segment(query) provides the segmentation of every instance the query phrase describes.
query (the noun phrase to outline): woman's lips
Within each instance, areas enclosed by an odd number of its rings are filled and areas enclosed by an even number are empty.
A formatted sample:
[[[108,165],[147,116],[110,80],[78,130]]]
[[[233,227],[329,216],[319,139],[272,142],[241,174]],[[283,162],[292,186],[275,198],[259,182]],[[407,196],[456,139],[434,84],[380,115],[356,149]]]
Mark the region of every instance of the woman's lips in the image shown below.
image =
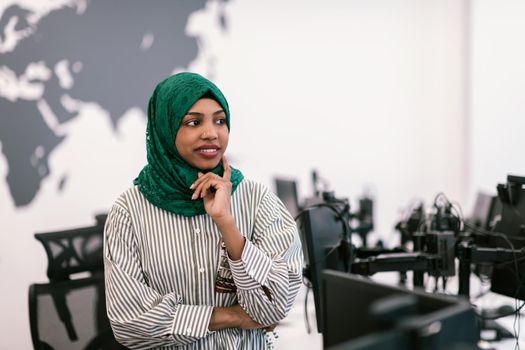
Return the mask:
[[[219,155],[220,148],[219,148],[215,146],[203,146],[196,149],[195,150],[196,153],[201,156],[205,158],[211,159],[217,157],[218,153]]]

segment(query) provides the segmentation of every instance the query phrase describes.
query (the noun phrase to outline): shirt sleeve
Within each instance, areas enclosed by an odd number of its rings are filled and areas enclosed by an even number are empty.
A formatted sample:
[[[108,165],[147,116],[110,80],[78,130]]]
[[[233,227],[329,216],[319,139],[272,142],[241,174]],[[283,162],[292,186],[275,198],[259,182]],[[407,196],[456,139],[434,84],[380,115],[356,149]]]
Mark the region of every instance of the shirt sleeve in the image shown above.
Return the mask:
[[[247,239],[240,259],[236,261],[229,259],[230,268],[237,288],[238,302],[253,320],[264,325],[274,324],[286,317],[292,306],[301,284],[303,258],[300,240],[295,222],[282,203],[271,191],[267,190],[257,210],[251,240]]]
[[[208,327],[213,307],[202,305],[185,305],[180,295],[174,292],[162,295],[155,290],[148,286],[147,277],[142,270],[135,236],[129,214],[125,208],[115,204],[109,213],[104,234],[104,259],[107,313],[116,339],[125,346],[132,349],[142,349],[175,345],[179,346],[193,342],[209,334]]]

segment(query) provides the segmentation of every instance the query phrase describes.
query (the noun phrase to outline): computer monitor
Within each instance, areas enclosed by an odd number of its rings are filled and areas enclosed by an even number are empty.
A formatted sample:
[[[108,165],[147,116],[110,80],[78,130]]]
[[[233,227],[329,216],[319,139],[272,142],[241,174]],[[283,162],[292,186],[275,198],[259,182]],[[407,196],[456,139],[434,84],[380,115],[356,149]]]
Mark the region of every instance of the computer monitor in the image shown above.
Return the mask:
[[[320,290],[322,270],[329,268],[342,271],[348,271],[351,260],[351,246],[347,232],[343,222],[336,211],[333,207],[320,205],[306,209],[301,217],[300,225],[301,229],[301,239],[305,248],[306,272],[306,277],[311,283],[314,296],[317,326],[318,331],[322,332],[323,326],[321,306],[321,290]]]
[[[496,237],[491,238],[490,247],[511,249],[511,244],[515,251],[525,247],[525,177],[508,175],[507,184],[499,184],[497,187],[499,199],[501,203],[501,218],[496,224],[493,232],[502,233],[507,239]],[[515,258],[507,263],[501,264],[495,263],[491,279],[491,290],[496,293],[523,300],[525,300],[525,267],[524,254],[516,253]]]
[[[276,193],[287,209],[293,217],[296,217],[300,210],[299,202],[298,198],[297,189],[297,185],[295,180],[286,179],[282,178],[274,178],[275,184]]]
[[[493,223],[495,217],[500,214],[501,210],[501,204],[500,204],[497,196],[481,192],[478,192],[476,196],[474,207],[470,216],[467,220],[471,224],[484,230],[491,230]]]
[[[323,274],[322,295],[323,320],[324,324],[323,337],[324,348],[337,349],[370,350],[375,349],[406,350],[441,350],[450,349],[454,345],[461,344],[474,346],[479,339],[479,330],[475,313],[467,301],[460,298],[431,294],[418,290],[413,291],[399,287],[381,284],[360,276],[343,273],[336,271],[325,270]]]

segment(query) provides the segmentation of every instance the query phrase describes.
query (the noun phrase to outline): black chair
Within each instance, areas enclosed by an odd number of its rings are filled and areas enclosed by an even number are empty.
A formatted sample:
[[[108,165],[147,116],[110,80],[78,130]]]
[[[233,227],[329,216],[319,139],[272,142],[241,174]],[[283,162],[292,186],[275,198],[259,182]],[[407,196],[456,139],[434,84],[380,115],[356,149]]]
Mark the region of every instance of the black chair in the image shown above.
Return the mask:
[[[31,333],[34,349],[43,350],[57,350],[66,349],[70,350],[125,349],[122,345],[118,344],[114,338],[106,313],[103,268],[103,229],[105,221],[105,215],[98,215],[95,226],[61,231],[35,234],[35,238],[43,244],[48,258],[47,275],[50,283],[32,284],[29,289],[29,309]]]

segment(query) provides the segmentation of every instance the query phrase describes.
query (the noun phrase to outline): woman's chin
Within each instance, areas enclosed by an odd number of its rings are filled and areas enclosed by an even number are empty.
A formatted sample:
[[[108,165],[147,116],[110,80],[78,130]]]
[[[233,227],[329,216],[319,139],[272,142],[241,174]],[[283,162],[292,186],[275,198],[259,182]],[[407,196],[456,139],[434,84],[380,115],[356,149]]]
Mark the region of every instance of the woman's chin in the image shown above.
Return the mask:
[[[219,163],[219,161],[216,161],[212,162],[208,162],[196,164],[193,165],[194,167],[203,172],[207,172],[217,167]]]

